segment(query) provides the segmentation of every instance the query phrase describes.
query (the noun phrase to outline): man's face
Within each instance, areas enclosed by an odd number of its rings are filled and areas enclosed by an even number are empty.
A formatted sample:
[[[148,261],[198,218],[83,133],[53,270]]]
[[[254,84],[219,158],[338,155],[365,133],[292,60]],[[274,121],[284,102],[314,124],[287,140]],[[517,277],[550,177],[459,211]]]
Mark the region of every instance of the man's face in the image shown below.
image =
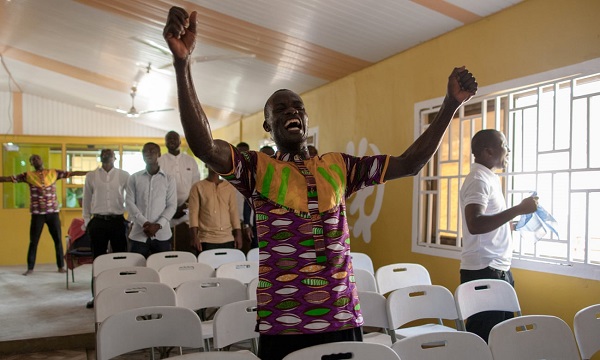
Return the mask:
[[[115,155],[113,150],[107,149],[103,149],[101,152],[100,157],[101,163],[104,164],[114,164],[115,159]]]
[[[148,165],[153,165],[158,163],[158,159],[160,156],[160,147],[152,145],[147,144],[143,146],[142,153],[144,162]]]
[[[30,164],[36,169],[40,168],[43,164],[43,162],[40,156],[38,155],[32,155],[30,158]]]
[[[178,150],[181,144],[180,135],[175,132],[169,132],[165,137],[165,144],[168,150],[172,151],[174,150]]]
[[[506,139],[503,133],[498,132],[495,141],[494,139],[494,144],[488,147],[490,151],[493,168],[500,169],[505,169],[508,165],[510,149],[508,147]]]
[[[270,129],[273,139],[279,148],[288,149],[293,149],[297,148],[306,141],[308,124],[308,117],[305,110],[303,102],[299,95],[288,90],[279,91],[272,95],[268,102],[267,109],[267,118],[265,121],[265,130]]]

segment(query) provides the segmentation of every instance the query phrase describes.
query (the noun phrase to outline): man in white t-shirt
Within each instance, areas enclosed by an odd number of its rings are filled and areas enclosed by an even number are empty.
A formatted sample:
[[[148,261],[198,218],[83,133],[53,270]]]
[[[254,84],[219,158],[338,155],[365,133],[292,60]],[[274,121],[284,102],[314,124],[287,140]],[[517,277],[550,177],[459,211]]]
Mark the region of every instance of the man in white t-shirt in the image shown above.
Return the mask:
[[[193,184],[201,180],[198,165],[195,159],[191,156],[181,152],[180,148],[181,144],[180,135],[174,131],[169,131],[165,136],[165,142],[168,152],[160,157],[158,161],[161,169],[175,179],[177,186],[177,210],[170,223],[173,233],[173,249],[178,250],[194,252],[189,235],[189,228],[188,223],[189,217],[187,211],[189,194]]]
[[[528,197],[518,205],[507,209],[499,178],[494,171],[504,169],[508,161],[509,150],[504,134],[496,130],[488,129],[477,132],[471,141],[471,149],[475,159],[460,191],[460,203],[462,214],[463,246],[460,269],[461,283],[479,279],[500,279],[508,282],[514,286],[514,281],[510,270],[513,247],[509,222],[518,215],[533,213],[537,210],[537,197]],[[489,332],[494,325],[508,318],[512,317],[512,313],[497,311],[490,311],[476,314],[468,318],[466,326],[467,330],[480,336],[487,342]]]

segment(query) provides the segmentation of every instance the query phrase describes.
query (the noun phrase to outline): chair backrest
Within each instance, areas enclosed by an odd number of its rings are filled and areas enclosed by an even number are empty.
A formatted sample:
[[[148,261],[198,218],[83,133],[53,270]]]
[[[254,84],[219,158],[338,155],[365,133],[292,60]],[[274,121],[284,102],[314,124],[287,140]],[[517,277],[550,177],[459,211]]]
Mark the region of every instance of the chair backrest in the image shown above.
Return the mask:
[[[447,288],[439,285],[415,285],[398,289],[391,292],[387,298],[386,305],[389,324],[392,329],[396,329],[412,321],[423,319],[445,319],[457,321],[458,315],[453,295]]]
[[[183,263],[175,263],[163,266],[158,272],[160,277],[160,282],[167,284],[174,289],[178,287],[182,283],[186,281],[202,279],[210,277],[214,277],[215,270],[209,264],[195,262]]]
[[[435,332],[422,334],[409,337],[399,340],[390,347],[403,359],[436,360],[440,359],[449,360],[493,360],[492,355],[486,342],[479,336],[472,333],[462,332]]]
[[[246,257],[242,250],[235,249],[213,249],[209,250],[205,250],[200,253],[197,258],[198,262],[206,263],[210,265],[215,269],[216,269],[221,265],[225,263],[239,261],[245,261]]]
[[[202,327],[199,317],[190,309],[174,306],[152,306],[123,311],[107,318],[97,332],[97,360],[104,360],[110,359],[116,356],[136,350],[147,348],[164,346],[168,347],[175,346],[193,348],[204,348],[202,337]]]
[[[195,352],[183,355],[169,357],[170,359],[177,360],[261,360],[251,352],[247,350],[243,350],[241,351],[217,351]]]
[[[518,298],[515,289],[506,281],[494,279],[479,279],[460,284],[455,291],[455,298],[461,329],[465,329],[464,323],[467,318],[482,311],[491,311],[495,310],[499,311],[514,312],[517,316],[521,316],[521,310]]]
[[[122,284],[129,284],[139,282],[160,282],[160,278],[158,272],[151,268],[137,266],[132,267],[121,267],[102,271],[94,280],[94,297],[102,290],[111,286]]]
[[[352,261],[353,268],[354,270],[359,269],[363,269],[368,271],[372,274],[376,273],[375,272],[374,267],[372,260],[369,255],[365,254],[366,253],[354,252],[350,252],[350,254]]]
[[[209,307],[219,307],[226,304],[247,299],[247,287],[238,280],[227,278],[208,278],[204,279],[188,281],[183,283],[175,290],[177,301],[177,305],[191,309],[195,311],[201,309]]]
[[[376,281],[374,275],[366,269],[354,268],[353,270],[355,282],[358,291],[373,291],[378,292]]]
[[[136,308],[151,306],[176,306],[176,296],[174,290],[169,285],[157,282],[139,282],[141,283],[121,284],[111,286],[100,291],[95,299],[94,304],[95,320],[96,324],[102,323],[105,319],[114,314],[123,311]]]
[[[259,277],[257,277],[253,279],[247,284],[247,298],[251,300],[253,299],[256,300],[257,298],[257,289],[259,281]]]
[[[153,268],[158,271],[165,265],[174,264],[197,262],[197,257],[193,253],[185,251],[165,251],[167,252],[154,253],[149,256],[146,261],[146,266]]]
[[[216,269],[215,276],[222,278],[231,278],[236,279],[240,281],[245,284],[247,284],[259,275],[259,269],[258,271],[259,264],[258,262],[250,261],[238,261],[232,262],[225,263],[221,265]]]
[[[146,266],[146,260],[144,256],[140,254],[136,253],[124,252],[120,252],[116,253],[110,253],[101,255],[96,258],[93,262],[92,275],[94,278],[98,276],[98,274],[105,270],[123,267],[142,266]]]
[[[283,360],[321,360],[324,356],[329,357],[332,355],[340,355],[336,358],[347,359],[358,359],[381,360],[398,360],[401,358],[389,347],[381,344],[361,342],[333,342],[309,347],[292,352],[283,358]]]
[[[252,261],[259,262],[260,258],[259,257],[259,248],[251,248],[246,255],[246,259],[249,261]]]
[[[362,291],[358,290],[358,295],[360,302],[360,307],[364,321],[364,326],[374,327],[387,329],[391,329],[387,313],[386,304],[386,298],[382,295],[373,291]]]
[[[255,329],[257,322],[257,300],[242,300],[221,306],[214,315],[213,324],[213,340],[215,348],[220,349],[238,342],[258,338],[259,334]]]
[[[573,324],[575,336],[581,355],[584,360],[590,359],[596,352],[600,351],[600,304],[595,304],[582,309],[576,313]]]
[[[490,332],[488,343],[494,360],[520,360],[543,359],[580,359],[576,342],[573,333],[568,325],[559,317],[544,315],[527,315],[506,320],[494,326]]]
[[[383,266],[376,270],[375,275],[378,291],[382,294],[387,294],[387,293],[400,288],[415,285],[431,285],[431,281],[429,273],[426,268],[419,264],[411,263],[396,263]]]

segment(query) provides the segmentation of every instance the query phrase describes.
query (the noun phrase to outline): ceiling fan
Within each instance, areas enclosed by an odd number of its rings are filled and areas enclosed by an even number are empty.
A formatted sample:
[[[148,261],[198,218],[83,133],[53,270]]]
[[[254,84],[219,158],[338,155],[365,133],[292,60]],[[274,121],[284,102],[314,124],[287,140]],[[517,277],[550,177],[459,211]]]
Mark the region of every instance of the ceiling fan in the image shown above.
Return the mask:
[[[157,109],[150,110],[146,110],[138,111],[135,107],[134,103],[137,90],[137,84],[134,84],[131,88],[130,94],[131,98],[131,108],[128,110],[117,108],[113,108],[102,105],[94,105],[98,108],[111,111],[114,111],[118,113],[123,114],[131,118],[136,118],[141,115],[149,113],[158,112],[171,111],[175,109],[171,108]]]
[[[192,58],[192,62],[204,62],[222,60],[228,60],[250,58],[254,58],[257,56],[255,54],[245,53],[238,53],[236,54],[205,55],[196,56]],[[172,55],[168,48],[155,42],[155,41],[140,38],[135,36],[130,38],[135,41],[143,44],[153,48],[157,50],[163,54],[171,57]],[[172,62],[156,67],[152,67],[152,69],[159,70],[164,70],[172,66]],[[148,65],[148,72],[150,69],[150,65]]]

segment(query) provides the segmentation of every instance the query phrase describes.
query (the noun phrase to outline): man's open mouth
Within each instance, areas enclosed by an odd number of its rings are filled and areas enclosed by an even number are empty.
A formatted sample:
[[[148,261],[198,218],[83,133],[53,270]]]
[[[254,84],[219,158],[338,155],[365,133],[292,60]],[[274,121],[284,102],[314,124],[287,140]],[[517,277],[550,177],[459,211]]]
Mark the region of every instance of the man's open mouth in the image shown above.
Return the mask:
[[[301,124],[300,120],[296,119],[291,119],[285,122],[284,127],[288,130],[300,130],[301,128]]]

